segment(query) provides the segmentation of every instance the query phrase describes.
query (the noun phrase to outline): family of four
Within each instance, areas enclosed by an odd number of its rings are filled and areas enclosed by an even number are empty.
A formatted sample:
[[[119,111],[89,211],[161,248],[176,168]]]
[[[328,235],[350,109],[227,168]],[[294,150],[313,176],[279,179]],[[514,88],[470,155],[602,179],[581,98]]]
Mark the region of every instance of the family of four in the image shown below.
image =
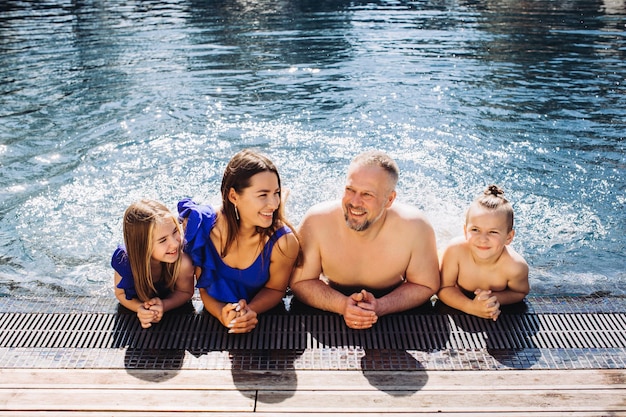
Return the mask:
[[[188,198],[178,202],[178,217],[160,202],[142,199],[128,207],[123,220],[124,245],[117,247],[112,258],[116,297],[122,305],[136,313],[142,327],[149,327],[162,319],[164,313],[188,303],[197,286],[205,309],[233,333],[249,333],[258,324],[258,315],[282,306],[282,300],[289,286],[294,295],[292,311],[325,311],[340,314],[349,328],[364,329],[372,327],[381,316],[432,305],[431,298],[437,294],[437,303],[483,318],[497,320],[503,305],[520,303],[529,292],[528,266],[524,258],[509,246],[514,236],[512,207],[498,187],[492,184],[469,207],[466,213],[464,235],[451,242],[440,257],[437,252],[435,233],[429,222],[417,208],[395,201],[399,170],[394,160],[381,151],[368,151],[357,156],[348,168],[342,200],[319,203],[308,210],[297,230],[285,218],[280,177],[277,168],[268,158],[250,149],[236,154],[227,165],[221,185],[222,206],[199,205]]]

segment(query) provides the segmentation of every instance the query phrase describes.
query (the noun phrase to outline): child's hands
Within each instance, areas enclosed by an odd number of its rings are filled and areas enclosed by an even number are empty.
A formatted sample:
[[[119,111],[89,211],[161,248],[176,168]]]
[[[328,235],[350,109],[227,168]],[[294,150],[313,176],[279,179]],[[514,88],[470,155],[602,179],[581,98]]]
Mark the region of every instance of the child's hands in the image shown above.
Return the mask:
[[[473,293],[475,293],[475,297],[473,301],[477,308],[478,316],[496,321],[499,316],[501,312],[500,308],[500,304],[497,299],[497,297],[491,294],[491,290],[486,290],[478,289]]]
[[[243,298],[239,303],[229,305],[234,307],[233,309],[236,314],[226,325],[230,328],[229,333],[246,333],[252,331],[258,323],[257,314],[256,312],[248,308],[247,303]]]
[[[137,312],[137,316],[141,324],[142,328],[149,328],[153,323],[157,323],[162,319],[163,315],[163,306],[162,301],[159,297],[155,297],[139,306]]]
[[[138,307],[137,312],[137,316],[143,329],[144,328],[150,328],[155,317],[156,312],[150,310],[149,307],[147,309],[145,304],[143,304]]]
[[[157,297],[155,297],[144,303],[144,307],[153,312],[154,314],[153,318],[152,323],[160,322],[163,317],[164,310],[163,307],[163,303],[161,299]]]

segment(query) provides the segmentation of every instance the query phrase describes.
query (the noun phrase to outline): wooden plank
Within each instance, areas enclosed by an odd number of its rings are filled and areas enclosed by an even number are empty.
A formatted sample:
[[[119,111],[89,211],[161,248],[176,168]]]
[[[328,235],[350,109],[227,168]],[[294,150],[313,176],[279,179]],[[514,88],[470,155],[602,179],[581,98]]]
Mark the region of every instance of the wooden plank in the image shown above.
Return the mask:
[[[386,392],[340,391],[307,391],[299,390],[291,396],[286,396],[284,392],[264,391],[258,393],[257,412],[274,413],[288,413],[307,412],[311,413],[340,412],[360,413],[365,412],[380,412],[415,413],[420,412],[443,413],[484,413],[523,412],[527,415],[542,411],[572,412],[576,411],[585,412],[607,413],[626,412],[626,390],[530,390],[506,391],[486,390],[479,396],[476,392],[460,391],[390,391]]]
[[[39,389],[48,388],[79,389],[83,388],[132,389],[158,389],[257,390],[313,390],[322,391],[351,390],[368,391],[413,389],[417,387],[421,390],[449,390],[482,391],[492,389],[500,390],[541,389],[563,390],[578,389],[626,388],[626,369],[576,370],[509,370],[487,371],[407,371],[319,371],[315,370],[267,371],[185,370],[135,370],[129,371],[121,369],[0,369],[0,388],[22,388]]]
[[[257,412],[272,414],[279,413],[400,413],[428,412],[433,413],[508,413],[519,412],[534,413],[542,411],[561,412],[596,412],[599,416],[608,413],[626,413],[626,390],[520,390],[513,393],[509,391],[484,391],[484,395],[477,396],[475,392],[427,391],[390,391],[386,392],[340,391],[299,391],[262,391],[258,393]],[[158,412],[254,412],[254,392],[194,390],[171,390],[165,396],[161,390],[109,390],[105,389],[59,390],[46,389],[34,390],[0,389],[0,408],[5,411],[90,411],[129,412],[135,410]]]
[[[78,411],[90,411],[129,412],[135,410],[168,412],[189,411],[225,411],[250,412],[254,410],[256,393],[252,391],[222,390],[170,390],[165,393],[161,390],[143,389],[110,389],[103,387],[99,389],[0,389],[0,409],[8,411],[33,411],[40,410],[63,411],[67,410]]]
[[[140,416],[135,409],[152,416],[176,412],[180,417],[209,411],[231,417],[250,413],[259,416],[322,414],[327,416],[358,412],[361,416],[398,416],[404,414],[481,416],[488,412],[500,416],[579,416],[626,415],[626,370],[510,370],[488,371],[367,371],[252,371],[240,372],[201,370],[158,370],[130,371],[116,369],[0,369],[0,416],[68,416],[127,415]]]
[[[87,411],[71,412],[66,411],[60,412],[48,412],[44,411],[36,412],[4,412],[0,411],[0,417],[110,417],[113,415],[109,412],[91,412]],[[344,417],[348,414],[355,415],[350,413],[318,413],[314,414],[308,413],[279,413],[275,412],[271,413],[249,412],[242,413],[238,412],[211,412],[210,417],[274,417],[278,416],[293,417],[309,417],[321,415],[325,417]],[[414,411],[409,413],[398,413],[394,412],[376,413],[359,413],[357,417],[404,417],[418,415],[421,417],[485,417],[486,413],[446,413],[416,412]],[[615,417],[626,416],[626,413],[599,414],[598,412],[563,412],[539,411],[532,414],[533,417],[591,417],[608,416]],[[172,412],[116,412],[114,417],[172,417]],[[490,414],[495,417],[528,417],[528,413],[520,412],[504,413]],[[192,417],[207,416],[206,412],[176,412],[175,417]]]

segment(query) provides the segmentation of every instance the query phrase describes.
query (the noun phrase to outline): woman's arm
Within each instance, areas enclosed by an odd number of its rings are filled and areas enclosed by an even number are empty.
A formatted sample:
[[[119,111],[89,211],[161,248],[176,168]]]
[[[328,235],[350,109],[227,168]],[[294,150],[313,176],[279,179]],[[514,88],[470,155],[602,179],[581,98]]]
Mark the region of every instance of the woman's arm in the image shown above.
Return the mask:
[[[232,329],[233,325],[232,321],[235,319],[241,310],[240,304],[232,303],[225,303],[217,300],[208,294],[205,288],[199,288],[199,292],[205,309],[213,316],[217,318],[225,327]]]
[[[247,305],[248,309],[252,310],[259,314],[267,311],[279,304],[285,295],[291,274],[300,249],[299,242],[293,233],[288,233],[279,238],[272,251],[270,268],[269,273],[269,278],[265,285]]]

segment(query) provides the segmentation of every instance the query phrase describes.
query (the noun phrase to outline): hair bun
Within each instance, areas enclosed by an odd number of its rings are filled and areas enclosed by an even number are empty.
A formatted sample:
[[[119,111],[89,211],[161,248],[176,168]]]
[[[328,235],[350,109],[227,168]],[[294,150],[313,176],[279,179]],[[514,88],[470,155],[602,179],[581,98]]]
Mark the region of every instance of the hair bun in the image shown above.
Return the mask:
[[[496,185],[494,184],[488,186],[484,193],[487,196],[492,195],[498,197],[504,194],[504,191]]]

